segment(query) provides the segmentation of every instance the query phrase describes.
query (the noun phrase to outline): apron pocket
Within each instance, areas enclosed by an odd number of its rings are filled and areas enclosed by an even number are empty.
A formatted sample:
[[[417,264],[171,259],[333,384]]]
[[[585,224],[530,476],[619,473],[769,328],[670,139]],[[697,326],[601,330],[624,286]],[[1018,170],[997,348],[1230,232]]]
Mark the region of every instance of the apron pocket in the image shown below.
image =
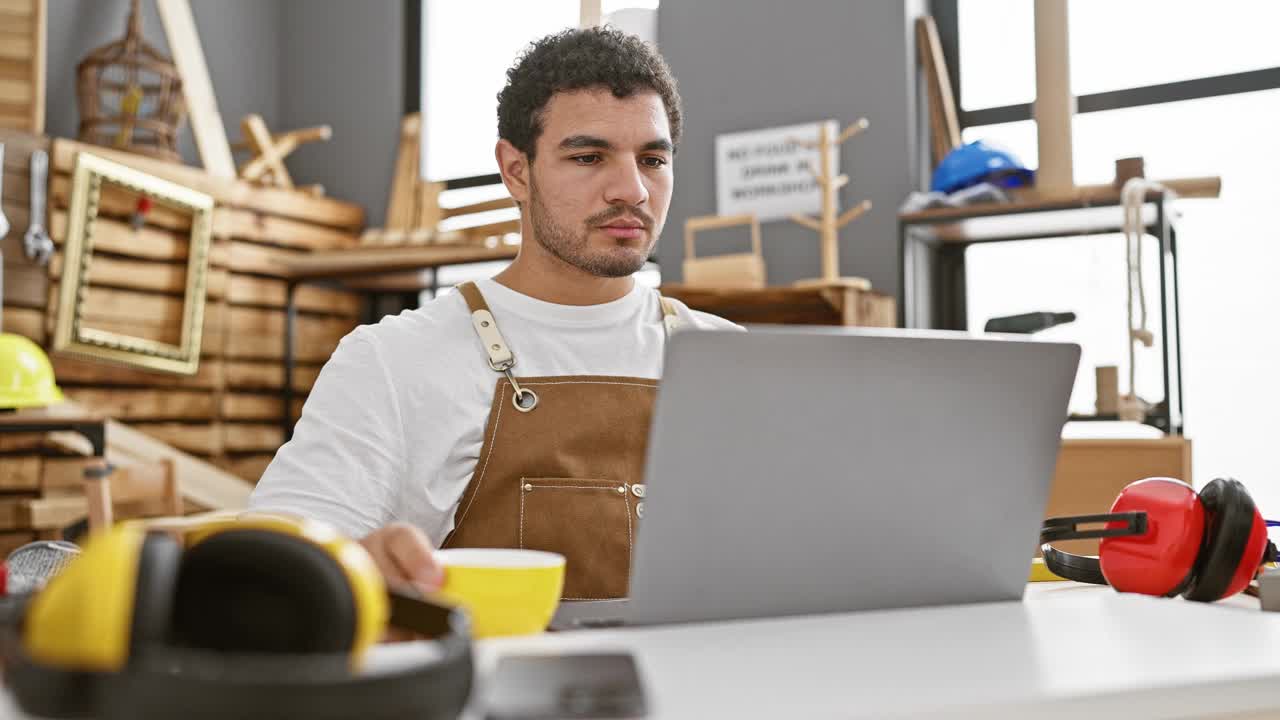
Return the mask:
[[[565,555],[567,562],[563,595],[566,600],[607,599],[627,597],[633,533],[631,500],[627,487],[622,483],[598,479],[562,478],[522,478],[519,539],[521,548],[549,551]]]

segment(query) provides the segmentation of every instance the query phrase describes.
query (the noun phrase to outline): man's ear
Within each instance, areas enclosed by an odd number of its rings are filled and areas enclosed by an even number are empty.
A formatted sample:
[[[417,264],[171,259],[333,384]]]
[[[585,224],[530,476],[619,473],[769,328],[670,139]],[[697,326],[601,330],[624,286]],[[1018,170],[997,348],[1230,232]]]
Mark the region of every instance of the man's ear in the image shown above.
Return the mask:
[[[495,149],[495,155],[502,179],[513,199],[518,203],[523,204],[528,200],[530,190],[529,185],[530,162],[526,154],[515,147],[512,143],[505,139],[500,139],[497,143]]]

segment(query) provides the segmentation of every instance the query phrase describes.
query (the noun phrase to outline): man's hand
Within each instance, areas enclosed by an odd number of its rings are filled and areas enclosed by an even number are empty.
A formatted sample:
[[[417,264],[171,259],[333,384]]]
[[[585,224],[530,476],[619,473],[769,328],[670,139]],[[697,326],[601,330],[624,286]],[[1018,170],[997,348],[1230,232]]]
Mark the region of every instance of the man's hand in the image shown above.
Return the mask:
[[[443,581],[443,570],[433,556],[431,545],[426,535],[415,526],[400,521],[386,525],[360,540],[360,544],[369,552],[386,581],[391,585],[406,584],[428,593],[437,590]]]

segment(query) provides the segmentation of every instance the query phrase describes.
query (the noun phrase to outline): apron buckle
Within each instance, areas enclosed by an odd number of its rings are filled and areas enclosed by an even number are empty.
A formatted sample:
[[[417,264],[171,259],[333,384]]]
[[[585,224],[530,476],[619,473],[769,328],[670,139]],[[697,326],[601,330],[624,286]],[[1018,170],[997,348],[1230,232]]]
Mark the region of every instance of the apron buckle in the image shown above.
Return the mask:
[[[512,400],[514,407],[521,412],[528,412],[532,410],[537,406],[539,398],[535,392],[527,388],[523,388],[518,384],[510,370],[511,365],[507,365],[502,371],[514,389],[514,394]]]

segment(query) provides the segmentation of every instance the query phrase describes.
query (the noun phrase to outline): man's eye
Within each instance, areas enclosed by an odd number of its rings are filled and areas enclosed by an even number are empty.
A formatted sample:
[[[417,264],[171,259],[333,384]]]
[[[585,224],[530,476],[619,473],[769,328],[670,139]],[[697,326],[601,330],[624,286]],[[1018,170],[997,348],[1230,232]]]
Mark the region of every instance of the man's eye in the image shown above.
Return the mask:
[[[666,166],[668,162],[665,158],[654,156],[648,156],[642,159],[642,163],[646,166],[652,168],[660,168]]]
[[[578,164],[586,166],[596,164],[601,160],[601,156],[598,154],[589,154],[576,156],[570,158]]]

